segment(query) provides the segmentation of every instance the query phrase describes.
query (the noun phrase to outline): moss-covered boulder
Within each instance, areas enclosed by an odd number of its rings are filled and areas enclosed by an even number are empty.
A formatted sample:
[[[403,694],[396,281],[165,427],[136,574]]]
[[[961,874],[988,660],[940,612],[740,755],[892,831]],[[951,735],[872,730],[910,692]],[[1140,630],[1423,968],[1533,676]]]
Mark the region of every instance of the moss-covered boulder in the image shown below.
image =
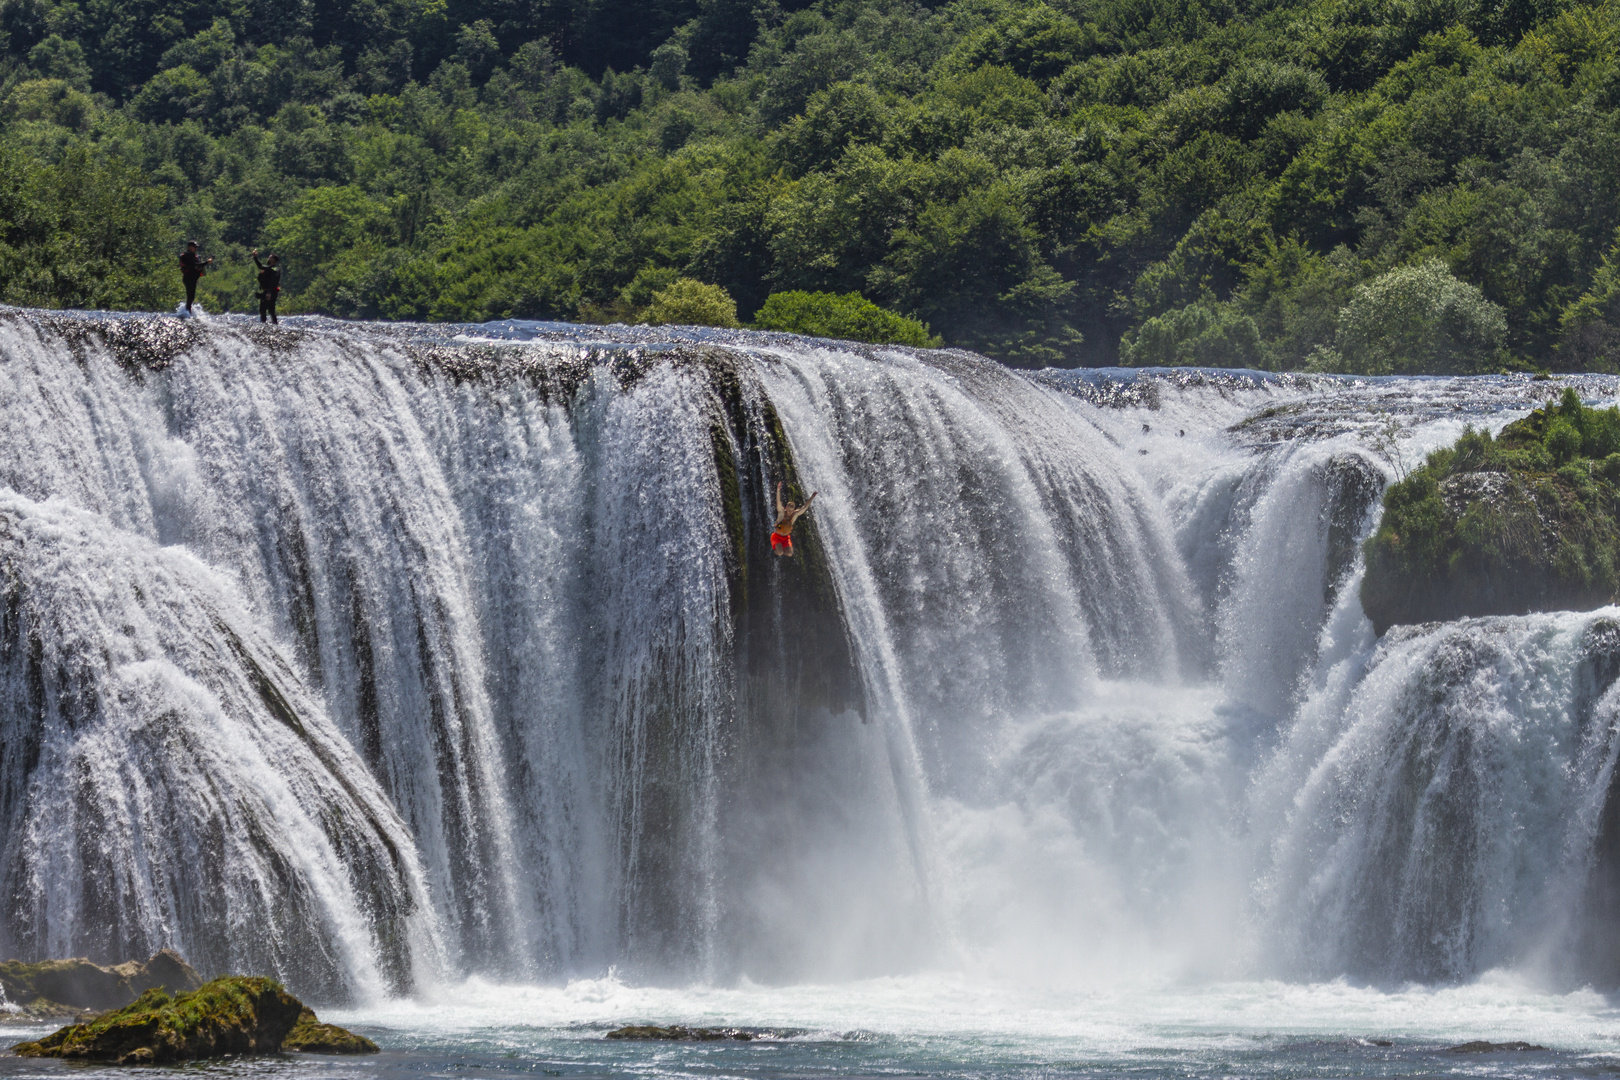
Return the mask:
[[[145,961],[129,961],[113,966],[97,965],[85,958],[57,959],[30,963],[14,960],[0,962],[0,991],[8,1004],[20,1007],[20,1018],[29,1020],[70,1018],[79,1015],[124,1007],[152,987],[163,987],[172,992],[195,990],[204,983],[199,974],[173,950],[163,949]]]
[[[1468,430],[1455,445],[1432,453],[1424,465],[1386,491],[1382,523],[1364,547],[1367,567],[1361,593],[1363,607],[1379,633],[1395,624],[1550,610],[1586,610],[1614,602],[1620,592],[1620,409],[1585,408],[1573,390],[1566,389],[1561,400],[1507,426],[1495,440],[1488,432]]]
[[[131,1064],[156,1064],[233,1055],[273,1054],[281,1050],[284,1039],[297,1023],[304,1007],[275,981],[266,978],[233,976],[215,980],[194,991],[173,996],[158,988],[146,990],[134,1003],[86,1022],[65,1027],[42,1040],[18,1044],[12,1048],[21,1056]]]
[[[379,1052],[379,1047],[369,1039],[332,1024],[320,1022],[314,1012],[306,1006],[301,1012],[297,1023],[283,1040],[281,1050],[333,1055],[366,1054]]]

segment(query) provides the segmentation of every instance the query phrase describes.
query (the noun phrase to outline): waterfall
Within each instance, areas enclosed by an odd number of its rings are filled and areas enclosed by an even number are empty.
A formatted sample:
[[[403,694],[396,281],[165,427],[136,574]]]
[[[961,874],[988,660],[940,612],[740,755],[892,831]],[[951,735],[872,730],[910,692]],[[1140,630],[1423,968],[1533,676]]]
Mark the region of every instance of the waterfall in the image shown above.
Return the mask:
[[[216,969],[295,971],[318,994],[406,987],[438,960],[423,872],[406,826],[287,661],[242,612],[211,570],[177,548],[160,549],[75,507],[0,494],[0,551],[5,600],[0,652],[0,742],[5,748],[0,794],[8,836],[0,876],[10,902],[1,947],[33,955],[126,954],[172,945]]]
[[[118,961],[173,945],[205,971],[262,970],[325,1002],[407,993],[472,974],[535,982],[607,970],[651,981],[835,980],[959,962],[1041,977],[1117,978],[1132,973],[1458,981],[1499,965],[1554,970],[1579,955],[1594,980],[1620,976],[1606,922],[1620,907],[1620,803],[1613,801],[1615,613],[1545,615],[1396,629],[1377,640],[1359,609],[1359,549],[1389,478],[1471,422],[1499,425],[1538,399],[1525,379],[1369,381],[1199,373],[1014,373],[970,354],[822,343],[783,335],[515,324],[456,329],[85,316],[0,312],[0,827],[4,832],[0,953]],[[819,495],[787,560],[768,547],[776,482]]]

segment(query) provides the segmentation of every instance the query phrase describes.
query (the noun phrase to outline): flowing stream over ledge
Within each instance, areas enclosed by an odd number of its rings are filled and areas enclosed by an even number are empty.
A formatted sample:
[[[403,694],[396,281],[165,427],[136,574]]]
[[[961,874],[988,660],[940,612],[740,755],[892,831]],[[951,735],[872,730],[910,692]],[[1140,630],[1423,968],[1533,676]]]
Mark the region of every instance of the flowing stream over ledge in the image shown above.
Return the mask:
[[[1615,379],[1363,379],[1182,371],[1018,374],[967,354],[863,347],[764,334],[561,326],[374,327],[302,319],[268,334],[254,324],[0,311],[0,956],[123,959],[170,945],[205,971],[264,971],[320,1002],[365,1004],[474,981],[558,986],[608,973],[637,985],[820,985],[967,969],[1008,981],[1110,986],[1241,980],[1466,986],[1494,971],[1557,989],[1620,984],[1620,806],[1613,797],[1620,610],[1483,619],[1373,633],[1358,604],[1359,551],[1388,480],[1471,423],[1497,428],[1572,382],[1589,401],[1614,399]],[[771,492],[780,478],[820,492],[790,562],[770,556]]]

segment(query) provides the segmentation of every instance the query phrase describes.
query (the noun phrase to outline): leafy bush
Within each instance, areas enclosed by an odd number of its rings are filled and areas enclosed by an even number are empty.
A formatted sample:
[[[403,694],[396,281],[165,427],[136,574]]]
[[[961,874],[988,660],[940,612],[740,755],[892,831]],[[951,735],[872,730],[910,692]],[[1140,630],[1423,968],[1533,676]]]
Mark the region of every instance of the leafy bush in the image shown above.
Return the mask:
[[[921,347],[937,346],[941,342],[923,323],[883,309],[855,292],[841,295],[823,292],[791,291],[771,294],[755,318],[755,324],[759,329],[783,331],[813,336],[860,341],[876,344],[900,344]]]
[[[1230,305],[1212,305],[1197,303],[1147,320],[1137,331],[1127,334],[1121,344],[1121,363],[1128,366],[1177,366],[1181,365],[1256,368],[1264,366],[1259,332],[1252,318],[1237,311]]]
[[[1506,336],[1506,320],[1502,309],[1485,298],[1477,287],[1457,280],[1442,262],[1432,260],[1417,265],[1398,268],[1357,287],[1349,304],[1340,313],[1335,344],[1347,371],[1360,374],[1471,373],[1490,369]]]
[[[738,327],[736,304],[724,288],[689,278],[681,278],[652,295],[652,301],[643,314],[641,322],[657,325],[690,325],[720,327]]]

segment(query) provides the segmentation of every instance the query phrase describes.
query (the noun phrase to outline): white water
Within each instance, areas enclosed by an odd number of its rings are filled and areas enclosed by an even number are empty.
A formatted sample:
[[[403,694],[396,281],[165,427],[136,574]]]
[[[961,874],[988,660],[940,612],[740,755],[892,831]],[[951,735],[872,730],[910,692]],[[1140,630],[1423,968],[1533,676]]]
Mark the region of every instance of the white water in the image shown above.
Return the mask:
[[[729,543],[713,434],[726,411],[702,364],[554,341],[486,357],[363,330],[306,332],[292,347],[258,345],[239,324],[215,319],[161,369],[125,368],[101,341],[10,315],[0,322],[0,550],[9,604],[0,660],[0,820],[6,833],[0,954],[132,957],[172,944],[206,969],[266,969],[326,1001],[412,992],[449,1016],[511,997],[566,1022],[576,989],[509,991],[508,983],[606,987],[611,1009],[691,1020],[704,996],[759,1023],[850,1027],[861,1008],[945,1029],[1013,1030],[1041,1008],[1006,986],[1060,987],[1065,1009],[1095,1008],[1102,1030],[1211,986],[1203,1008],[1350,1012],[1393,1032],[1405,999],[1331,982],[1462,984],[1421,998],[1428,1031],[1505,985],[1571,990],[1582,982],[1567,962],[1616,752],[1609,685],[1591,686],[1590,613],[1464,622],[1375,640],[1357,602],[1355,550],[1390,467],[1375,434],[1395,414],[1406,467],[1473,421],[1502,424],[1543,389],[1515,381],[1161,384],[1153,407],[1103,408],[1078,377],[1026,378],[959,354],[853,353],[772,337],[729,341],[744,422],[757,436],[774,409],[807,489],[866,701],[861,715],[740,694]],[[771,483],[732,430],[751,537],[769,525]],[[258,685],[262,670],[303,730],[296,737]],[[645,984],[712,987],[662,998]],[[629,982],[590,983],[615,965]],[[1229,431],[1269,406],[1282,414]]]

